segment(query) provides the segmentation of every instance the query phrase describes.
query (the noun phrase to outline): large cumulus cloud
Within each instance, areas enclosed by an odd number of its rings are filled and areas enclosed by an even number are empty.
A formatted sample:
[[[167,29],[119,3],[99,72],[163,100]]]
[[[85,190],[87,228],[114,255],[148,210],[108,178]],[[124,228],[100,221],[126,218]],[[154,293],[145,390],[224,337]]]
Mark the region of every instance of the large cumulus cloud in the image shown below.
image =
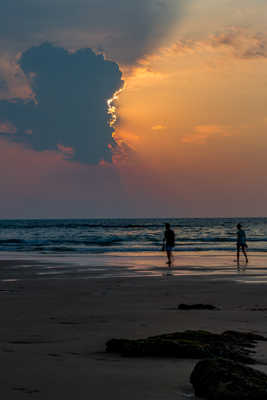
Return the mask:
[[[2,0],[0,8],[0,45],[3,50],[7,48],[20,51],[46,40],[53,41],[67,48],[78,48],[82,47],[101,48],[111,57],[117,61],[129,64],[133,63],[157,45],[182,15],[183,6],[190,0],[74,0],[11,0]]]
[[[71,54],[62,48],[46,43],[38,47],[31,48],[22,54],[18,64],[31,82],[34,97],[26,101],[21,99],[5,100],[0,101],[0,133],[10,140],[22,143],[38,151],[49,150],[56,150],[63,151],[66,156],[83,163],[97,163],[102,160],[111,160],[111,152],[110,147],[114,145],[112,137],[113,130],[110,126],[110,116],[107,111],[107,100],[112,97],[115,92],[122,87],[121,73],[117,64],[113,62],[105,60],[102,55],[96,55],[91,49],[83,49]]]

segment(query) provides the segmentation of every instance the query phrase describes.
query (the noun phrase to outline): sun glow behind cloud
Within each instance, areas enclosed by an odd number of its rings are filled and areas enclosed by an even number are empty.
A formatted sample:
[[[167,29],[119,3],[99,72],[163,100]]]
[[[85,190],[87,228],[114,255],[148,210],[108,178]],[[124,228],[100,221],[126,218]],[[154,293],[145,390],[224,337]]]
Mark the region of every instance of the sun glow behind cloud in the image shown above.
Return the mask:
[[[114,127],[115,126],[118,119],[118,115],[117,104],[119,97],[120,94],[123,90],[123,88],[122,88],[117,91],[114,94],[111,98],[107,100],[107,107],[108,107],[107,111],[110,116],[110,120],[109,123],[110,127]]]

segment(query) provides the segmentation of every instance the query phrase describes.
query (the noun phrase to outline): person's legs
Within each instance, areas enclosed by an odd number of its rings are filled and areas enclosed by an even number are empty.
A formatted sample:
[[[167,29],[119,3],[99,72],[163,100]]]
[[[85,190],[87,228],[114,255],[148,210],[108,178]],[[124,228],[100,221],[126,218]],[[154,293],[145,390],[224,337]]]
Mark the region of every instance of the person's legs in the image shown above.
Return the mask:
[[[172,251],[172,247],[170,246],[166,246],[167,261],[168,259],[167,263],[169,267],[169,269],[172,265],[173,258]]]
[[[172,252],[173,248],[172,246],[166,245],[166,251],[167,259],[167,263],[170,269],[173,265],[173,256]]]
[[[246,253],[246,249],[245,245],[242,245],[242,251],[245,257],[247,263],[248,262],[248,258]]]
[[[241,245],[237,244],[237,265],[239,265],[240,251],[240,246]]]
[[[167,252],[167,256],[168,262],[167,262],[169,267],[171,267],[172,261],[172,257],[171,250],[168,249]]]

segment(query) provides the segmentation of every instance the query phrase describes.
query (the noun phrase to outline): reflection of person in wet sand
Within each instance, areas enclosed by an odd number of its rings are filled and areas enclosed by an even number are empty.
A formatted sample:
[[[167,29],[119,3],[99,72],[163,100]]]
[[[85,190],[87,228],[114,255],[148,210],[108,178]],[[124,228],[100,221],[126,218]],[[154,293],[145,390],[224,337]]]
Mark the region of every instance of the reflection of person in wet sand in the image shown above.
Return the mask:
[[[244,230],[243,231],[242,226],[239,222],[239,224],[237,224],[237,265],[239,265],[240,253],[240,249],[241,249],[243,253],[246,260],[246,263],[248,263],[248,259],[246,251],[247,247],[248,247],[246,243],[246,234]]]
[[[172,254],[173,248],[175,244],[175,235],[174,231],[170,228],[170,224],[168,223],[165,224],[165,229],[163,241],[163,250],[165,250],[167,255],[167,263],[170,269],[173,264],[173,256]]]

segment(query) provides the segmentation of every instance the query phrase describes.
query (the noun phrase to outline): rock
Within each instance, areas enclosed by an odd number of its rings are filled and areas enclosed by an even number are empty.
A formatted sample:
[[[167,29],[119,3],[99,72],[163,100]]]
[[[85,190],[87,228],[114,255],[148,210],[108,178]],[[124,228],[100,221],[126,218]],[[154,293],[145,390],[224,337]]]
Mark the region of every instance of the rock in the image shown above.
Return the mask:
[[[131,340],[127,339],[111,339],[106,344],[106,352],[112,352],[119,353],[125,356],[139,357],[146,356],[167,357],[204,359],[205,358],[216,358],[221,357],[245,363],[254,363],[255,361],[250,356],[253,351],[256,341],[263,340],[267,340],[261,336],[252,334],[233,331],[227,331],[222,334],[216,334],[205,331],[193,331],[189,330],[182,332],[178,332],[149,337],[144,339]]]
[[[260,335],[249,332],[228,331],[227,331],[225,331],[222,335],[222,337],[226,338],[234,343],[239,344],[246,347],[254,347],[257,341],[267,341],[267,339],[264,337]]]
[[[185,304],[181,303],[183,304],[178,305],[178,310],[219,310],[218,308],[212,305],[206,304]]]
[[[197,363],[191,375],[190,379],[195,391],[195,395],[210,400],[266,400],[267,396],[267,375],[252,368],[233,361],[219,358],[215,360],[213,359],[203,360]]]

